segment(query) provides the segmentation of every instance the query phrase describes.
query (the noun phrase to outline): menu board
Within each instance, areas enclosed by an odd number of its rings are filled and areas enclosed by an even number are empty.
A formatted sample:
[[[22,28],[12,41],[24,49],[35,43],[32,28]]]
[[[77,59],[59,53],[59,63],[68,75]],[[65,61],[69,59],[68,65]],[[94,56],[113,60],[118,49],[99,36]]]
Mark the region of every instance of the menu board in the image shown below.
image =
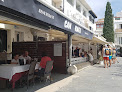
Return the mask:
[[[54,46],[54,56],[62,56],[62,43],[55,43]]]

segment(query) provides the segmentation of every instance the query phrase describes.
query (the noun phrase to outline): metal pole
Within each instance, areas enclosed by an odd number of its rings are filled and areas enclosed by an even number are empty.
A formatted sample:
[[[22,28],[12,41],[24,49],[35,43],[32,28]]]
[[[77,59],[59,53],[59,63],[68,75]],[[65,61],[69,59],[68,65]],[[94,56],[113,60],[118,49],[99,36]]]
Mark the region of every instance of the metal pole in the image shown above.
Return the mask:
[[[71,66],[71,62],[72,54],[72,35],[68,34],[68,43],[69,55],[68,53],[69,57],[69,66]]]
[[[88,45],[88,51],[90,51],[90,47],[91,43],[89,40]]]

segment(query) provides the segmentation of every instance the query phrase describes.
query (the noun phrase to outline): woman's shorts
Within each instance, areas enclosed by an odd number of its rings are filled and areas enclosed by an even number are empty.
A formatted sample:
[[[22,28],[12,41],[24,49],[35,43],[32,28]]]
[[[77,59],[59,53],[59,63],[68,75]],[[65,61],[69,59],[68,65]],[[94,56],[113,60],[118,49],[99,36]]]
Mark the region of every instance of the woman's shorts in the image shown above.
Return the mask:
[[[109,57],[104,57],[104,60],[109,60]]]
[[[112,58],[112,56],[109,56],[109,60],[113,59]]]

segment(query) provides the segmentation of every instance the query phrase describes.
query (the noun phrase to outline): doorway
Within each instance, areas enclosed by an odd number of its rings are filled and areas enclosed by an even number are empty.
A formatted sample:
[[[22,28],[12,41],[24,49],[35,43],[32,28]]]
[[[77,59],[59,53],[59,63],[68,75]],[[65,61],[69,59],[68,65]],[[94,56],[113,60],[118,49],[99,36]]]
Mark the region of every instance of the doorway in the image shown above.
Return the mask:
[[[0,30],[0,52],[3,52],[4,50],[7,51],[7,31],[5,30]]]

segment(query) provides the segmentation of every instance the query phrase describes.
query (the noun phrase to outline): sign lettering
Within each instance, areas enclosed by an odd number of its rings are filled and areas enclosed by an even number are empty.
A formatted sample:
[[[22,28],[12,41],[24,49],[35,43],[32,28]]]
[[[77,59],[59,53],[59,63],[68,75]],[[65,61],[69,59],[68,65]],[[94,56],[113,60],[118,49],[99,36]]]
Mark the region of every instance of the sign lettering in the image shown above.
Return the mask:
[[[40,9],[39,8],[39,13],[52,19],[54,19],[54,16],[45,11],[44,11]]]
[[[64,26],[65,28],[70,29],[72,28],[72,23],[66,20],[65,19]]]
[[[86,35],[89,35],[87,34],[89,33],[85,32]]]
[[[75,26],[75,30],[76,32],[81,33],[81,28],[77,26]]]

